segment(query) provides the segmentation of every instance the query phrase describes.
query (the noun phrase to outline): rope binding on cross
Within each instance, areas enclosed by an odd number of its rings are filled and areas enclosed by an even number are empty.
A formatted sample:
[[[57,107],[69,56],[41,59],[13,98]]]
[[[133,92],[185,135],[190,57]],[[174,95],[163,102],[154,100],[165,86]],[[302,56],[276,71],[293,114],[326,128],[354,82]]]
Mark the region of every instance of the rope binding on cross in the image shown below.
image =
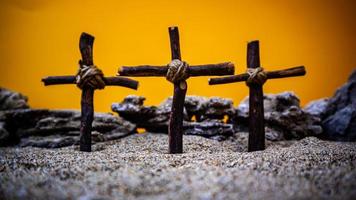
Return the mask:
[[[81,61],[79,64],[79,68],[78,72],[76,76],[76,82],[77,86],[81,89],[83,89],[83,87],[90,87],[93,89],[102,89],[105,87],[105,83],[103,78],[104,76],[103,71],[98,68],[94,65],[86,66],[88,65],[81,64]]]
[[[174,59],[167,65],[168,69],[166,76],[166,79],[171,82],[174,83],[178,83],[187,79],[188,77],[189,79],[188,69],[189,65],[185,62],[178,59]]]
[[[249,76],[246,82],[246,83],[248,86],[255,85],[262,85],[267,81],[267,77],[266,73],[262,67],[257,67],[259,68],[247,68],[247,70],[246,72]]]

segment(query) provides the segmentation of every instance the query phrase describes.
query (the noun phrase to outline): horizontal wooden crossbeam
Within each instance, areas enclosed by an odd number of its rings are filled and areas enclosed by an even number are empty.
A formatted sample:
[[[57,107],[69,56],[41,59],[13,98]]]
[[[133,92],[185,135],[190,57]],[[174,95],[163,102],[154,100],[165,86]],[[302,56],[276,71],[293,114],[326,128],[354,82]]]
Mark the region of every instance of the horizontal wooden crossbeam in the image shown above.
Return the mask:
[[[306,71],[304,66],[297,66],[299,67],[295,67],[282,70],[270,71],[266,71],[267,79],[287,78],[288,77],[302,76],[306,74]],[[249,77],[250,76],[246,73],[237,75],[230,76],[217,78],[213,78],[209,79],[209,85],[223,84],[230,83],[246,81]]]
[[[106,85],[109,86],[120,86],[129,88],[137,90],[139,84],[138,81],[137,81],[123,77],[104,77],[103,79]],[[49,76],[47,77],[42,79],[42,83],[43,82],[45,86],[51,85],[68,84],[76,84],[76,77],[74,76]]]
[[[188,74],[193,77],[196,76],[214,76],[229,75],[234,74],[234,64],[230,62],[223,62],[225,63],[200,65],[190,66],[188,69]],[[168,66],[158,66],[142,65],[140,66],[123,66],[119,69],[118,74],[118,75],[123,76],[132,76],[136,77],[153,76],[166,76],[168,70]]]

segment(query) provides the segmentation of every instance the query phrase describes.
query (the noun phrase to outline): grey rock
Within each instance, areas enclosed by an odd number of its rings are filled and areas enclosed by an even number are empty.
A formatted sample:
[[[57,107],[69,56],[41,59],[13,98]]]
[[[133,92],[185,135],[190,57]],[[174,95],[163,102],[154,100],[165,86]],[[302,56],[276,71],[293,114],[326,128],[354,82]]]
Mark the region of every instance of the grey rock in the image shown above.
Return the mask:
[[[232,124],[227,124],[221,123],[221,121],[215,119],[211,119],[203,122],[184,122],[184,130],[186,135],[194,135],[203,136],[208,138],[212,138],[221,141],[227,139],[228,137],[233,135],[234,131],[233,126]]]
[[[49,135],[51,136],[41,137],[31,136],[21,139],[21,141],[19,145],[21,147],[27,147],[29,146],[43,148],[57,148],[80,144],[79,143],[79,137],[77,136],[73,136],[53,135]]]
[[[212,119],[223,120],[225,117],[230,118],[235,114],[235,109],[234,109],[232,100],[223,98],[215,97],[208,98],[204,97],[194,96],[187,96],[185,100],[185,109],[190,119],[194,116],[195,116],[196,121],[203,121],[207,119]]]
[[[7,143],[10,136],[10,135],[6,129],[5,128],[5,124],[4,122],[0,122],[0,146],[4,146]]]
[[[8,90],[0,87],[0,110],[4,110],[21,109],[29,108],[29,105],[27,104],[28,98],[20,93]]]
[[[226,116],[228,120],[230,118],[235,114],[235,109],[234,109],[232,100],[228,99],[221,98],[215,97],[213,97],[208,99],[208,100],[204,102],[204,108],[201,112],[201,118],[202,120],[209,119],[214,119],[223,120]]]
[[[350,77],[347,83],[346,83],[336,91],[334,95],[330,100],[326,110],[326,116],[332,115],[333,114],[339,110],[344,108],[345,107],[349,106],[354,107],[356,106],[356,78],[351,78],[355,76],[356,70],[355,71]]]
[[[349,127],[349,125],[355,117],[356,115],[356,111],[350,107],[343,107],[345,108],[339,110],[331,116],[327,117],[323,122],[324,129],[327,134],[331,136],[335,136],[346,137],[345,134],[347,134],[347,130]],[[347,135],[350,136],[354,136],[352,135]]]
[[[322,121],[322,125],[325,131],[325,137],[330,140],[351,141],[356,141],[356,69],[350,76],[347,83],[346,83],[336,91],[333,97],[329,101],[322,115],[320,115]]]
[[[21,110],[0,111],[0,131],[4,129],[7,133],[7,137],[1,137],[0,142],[0,146],[7,146],[17,144],[22,147],[29,146],[51,148],[56,148],[78,144],[80,133],[80,125],[81,115],[80,111],[66,110],[29,109],[19,109]],[[136,129],[135,125],[111,114],[101,113],[95,113],[94,117],[92,138],[93,142],[101,142],[121,138],[134,133]]]
[[[290,92],[285,92],[277,94],[268,94],[264,95],[264,112],[266,131],[266,138],[270,140],[299,139],[303,138],[307,136],[316,136],[321,134],[322,130],[320,122],[320,118],[312,115],[302,110],[300,106],[300,102],[298,98],[294,93]],[[236,119],[234,117],[235,129],[240,130],[244,130],[248,129],[249,100],[247,96],[237,108],[236,115]]]
[[[152,106],[144,106],[143,103],[146,98],[139,96],[129,95],[120,103],[112,103],[112,111],[117,112],[119,116],[137,125],[138,128],[144,128],[151,131],[156,132],[166,132],[168,125],[169,118],[170,112],[169,106],[166,104],[171,104],[166,100],[160,107]]]
[[[327,98],[321,98],[323,99],[315,100],[310,102],[305,106],[303,110],[306,112],[315,116],[321,117],[321,116],[325,115],[326,109],[328,105],[329,101],[329,99]]]
[[[206,137],[213,137],[220,140],[229,136],[232,135],[233,129],[232,125],[224,123],[224,117],[232,117],[235,111],[231,100],[219,98],[218,97],[208,98],[196,96],[187,96],[184,105],[184,123],[183,123],[185,134],[194,135],[198,135]],[[112,110],[117,113],[126,120],[136,124],[140,128],[144,128],[148,131],[166,133],[168,132],[168,125],[171,111],[172,97],[170,97],[163,101],[158,107],[154,106],[143,106],[145,97],[129,95],[120,103],[112,103]],[[215,137],[220,136],[222,137]]]

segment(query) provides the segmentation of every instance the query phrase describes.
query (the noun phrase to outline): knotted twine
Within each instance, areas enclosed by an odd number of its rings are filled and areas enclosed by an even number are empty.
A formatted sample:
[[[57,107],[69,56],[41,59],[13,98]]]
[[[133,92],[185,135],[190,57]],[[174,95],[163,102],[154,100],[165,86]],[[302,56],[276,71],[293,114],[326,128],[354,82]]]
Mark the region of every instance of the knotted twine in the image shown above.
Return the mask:
[[[188,69],[189,65],[185,62],[178,59],[174,59],[167,65],[168,69],[166,76],[166,79],[171,82],[174,83],[179,83],[186,80],[188,77],[189,79]]]
[[[261,67],[257,67],[259,68],[248,68],[247,71],[246,71],[249,76],[246,82],[246,83],[248,86],[255,85],[263,85],[267,80],[267,76],[263,68]]]
[[[104,75],[102,71],[94,65],[87,66],[87,65],[80,64],[79,66],[79,70],[76,77],[76,82],[77,86],[81,89],[83,89],[83,87],[90,87],[93,89],[102,89],[105,87],[105,83],[103,79]]]

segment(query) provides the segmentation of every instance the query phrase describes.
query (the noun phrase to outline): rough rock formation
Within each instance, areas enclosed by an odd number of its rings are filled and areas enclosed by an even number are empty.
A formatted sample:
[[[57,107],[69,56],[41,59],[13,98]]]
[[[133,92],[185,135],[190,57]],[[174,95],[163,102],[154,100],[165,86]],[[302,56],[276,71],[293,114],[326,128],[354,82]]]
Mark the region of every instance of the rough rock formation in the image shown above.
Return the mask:
[[[235,111],[231,100],[214,97],[212,98],[207,98],[195,96],[187,96],[185,101],[184,110],[184,123],[183,123],[185,134],[194,135],[198,135],[206,137],[214,137],[212,138],[222,139],[233,134],[233,125],[224,123],[224,119],[227,115],[227,118],[232,117]],[[144,128],[148,131],[153,132],[159,132],[168,133],[168,125],[172,102],[171,96],[161,103],[158,107],[154,106],[143,106],[145,98],[140,96],[129,95],[120,103],[112,103],[112,110],[117,113],[126,120],[136,124],[140,128]]]
[[[184,122],[183,127],[184,125],[184,130],[186,135],[196,135],[205,137],[218,140],[221,141],[226,139],[230,136],[232,136],[234,132],[233,125],[231,124],[227,124],[215,119],[211,119],[200,122]]]
[[[145,106],[143,105],[145,98],[140,96],[129,95],[120,103],[112,103],[112,111],[119,113],[120,117],[121,117],[137,125],[138,128],[144,128],[151,131],[156,132],[164,132],[168,124],[170,109],[164,105],[158,107],[154,106]]]
[[[264,111],[266,131],[266,138],[270,140],[296,139],[300,139],[309,136],[316,136],[322,133],[322,129],[320,123],[320,119],[308,113],[303,111],[300,107],[300,102],[298,98],[294,93],[290,92],[285,92],[277,94],[268,94],[264,96]],[[236,116],[233,121],[237,130],[246,130],[248,127],[249,100],[247,96],[241,103],[237,108]]]
[[[3,110],[22,109],[29,108],[29,105],[27,104],[28,98],[25,96],[17,92],[14,92],[0,87],[0,111]]]
[[[215,97],[208,98],[204,97],[194,96],[187,96],[185,102],[185,108],[187,112],[189,120],[190,118],[191,120],[194,115],[197,122],[199,122],[212,119],[223,120],[226,116],[228,120],[230,118],[235,114],[235,109],[234,109],[232,100],[223,98]]]
[[[79,111],[65,110],[30,109],[21,109],[17,110],[0,111],[0,146],[17,145],[24,147],[25,146],[29,146],[50,148],[54,148],[78,144],[80,132],[79,130],[80,126],[81,113]],[[94,117],[92,139],[94,143],[116,139],[126,136],[135,132],[136,128],[134,125],[117,117],[110,114],[96,113]]]
[[[266,127],[266,138],[270,140],[299,139],[308,136],[316,136],[336,140],[356,140],[356,70],[350,77],[348,82],[338,90],[332,98],[319,100],[312,102],[303,109],[300,108],[299,100],[297,96],[290,92],[269,95],[265,95],[264,100]],[[80,112],[67,110],[38,110],[28,109],[27,99],[24,95],[4,89],[0,89],[0,146],[11,145],[46,147],[59,147],[77,144],[79,139]],[[244,99],[238,107],[234,109],[232,100],[215,97],[210,98],[195,96],[187,96],[184,105],[184,120],[183,125],[185,134],[201,136],[220,140],[224,140],[235,132],[248,130],[248,98]],[[96,114],[93,124],[93,142],[106,141],[126,136],[136,131],[136,127],[145,129],[150,132],[167,133],[172,101],[170,96],[158,106],[144,106],[145,97],[129,95],[120,103],[112,103],[112,110],[120,115],[124,120],[109,114]],[[323,126],[324,134],[322,134]]]
[[[322,125],[324,130],[324,134],[325,138],[333,140],[348,141],[356,141],[356,69],[351,75],[346,83],[336,91],[333,97],[328,100],[319,100],[312,102],[304,109],[308,112],[322,119]]]
[[[320,116],[325,115],[326,109],[328,105],[329,99],[327,98],[321,98],[323,99],[315,100],[310,102],[305,106],[303,110],[315,116],[322,117]]]

